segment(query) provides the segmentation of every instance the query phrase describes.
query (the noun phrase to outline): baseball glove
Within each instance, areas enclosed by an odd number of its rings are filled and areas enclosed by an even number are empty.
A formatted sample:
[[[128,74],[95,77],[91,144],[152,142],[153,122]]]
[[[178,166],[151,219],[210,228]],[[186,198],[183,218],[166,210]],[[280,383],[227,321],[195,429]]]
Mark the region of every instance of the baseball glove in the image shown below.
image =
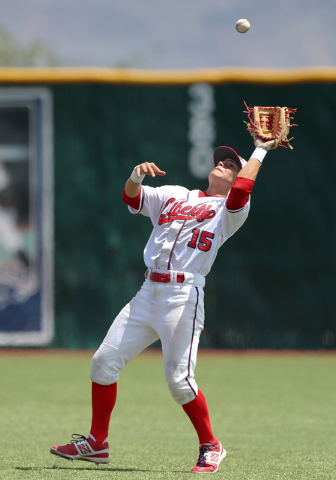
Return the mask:
[[[247,129],[255,140],[257,136],[265,141],[274,140],[274,145],[270,148],[275,150],[278,146],[293,149],[289,142],[293,137],[289,139],[287,138],[290,128],[297,125],[292,124],[291,126],[290,122],[294,117],[289,115],[296,113],[297,109],[293,109],[286,107],[276,107],[268,106],[270,107],[256,106],[252,108],[247,106],[246,102],[243,102],[248,110],[243,113],[247,113],[249,122],[243,122],[247,124]]]

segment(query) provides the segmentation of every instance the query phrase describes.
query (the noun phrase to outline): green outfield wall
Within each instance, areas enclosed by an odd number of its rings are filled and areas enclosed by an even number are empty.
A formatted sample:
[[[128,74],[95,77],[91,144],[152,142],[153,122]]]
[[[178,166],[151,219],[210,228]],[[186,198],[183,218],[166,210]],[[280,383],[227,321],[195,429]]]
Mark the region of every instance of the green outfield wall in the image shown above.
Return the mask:
[[[297,108],[295,121],[299,126],[292,129],[294,150],[280,148],[266,156],[252,195],[250,215],[245,224],[221,249],[211,272],[207,277],[205,291],[206,322],[200,345],[207,348],[336,348],[336,197],[335,193],[336,165],[335,150],[336,126],[336,69],[319,69],[276,71],[242,69],[189,72],[146,72],[87,69],[2,69],[0,73],[1,87],[46,86],[53,94],[54,134],[55,335],[51,347],[97,348],[115,316],[137,291],[143,282],[145,269],[142,252],[151,230],[151,220],[140,215],[131,216],[121,198],[123,187],[133,167],[140,162],[154,162],[168,173],[165,178],[146,179],[146,183],[156,187],[165,183],[181,184],[189,188],[207,189],[206,175],[213,147],[228,144],[248,159],[253,150],[253,141],[245,127],[244,100],[250,105],[277,105]]]

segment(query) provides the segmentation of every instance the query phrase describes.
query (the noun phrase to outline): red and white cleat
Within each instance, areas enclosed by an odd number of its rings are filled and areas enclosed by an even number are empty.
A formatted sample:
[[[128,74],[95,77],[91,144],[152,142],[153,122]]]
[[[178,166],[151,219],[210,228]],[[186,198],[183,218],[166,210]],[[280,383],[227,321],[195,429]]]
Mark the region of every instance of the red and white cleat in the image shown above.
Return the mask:
[[[226,452],[219,441],[217,445],[211,444],[201,444],[200,447],[199,455],[196,466],[192,468],[191,472],[198,473],[215,473],[218,469],[220,463],[226,456]]]
[[[78,460],[89,461],[98,464],[105,464],[110,462],[109,453],[109,446],[107,442],[103,443],[103,445],[99,445],[91,435],[87,437],[73,433],[71,443],[63,446],[54,445],[50,450],[50,453],[71,460]]]

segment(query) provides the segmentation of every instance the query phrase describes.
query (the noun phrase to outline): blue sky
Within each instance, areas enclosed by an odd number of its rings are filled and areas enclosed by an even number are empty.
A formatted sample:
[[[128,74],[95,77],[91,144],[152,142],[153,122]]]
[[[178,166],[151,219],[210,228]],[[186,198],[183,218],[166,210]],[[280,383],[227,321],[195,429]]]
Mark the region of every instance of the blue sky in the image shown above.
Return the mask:
[[[96,66],[113,67],[124,65],[136,68],[157,69],[190,69],[238,66],[270,68],[287,68],[317,66],[336,66],[336,0],[139,0],[0,0],[0,24],[6,27],[25,45],[38,37],[47,41],[59,57],[61,65],[74,66]],[[240,18],[247,18],[251,24],[251,30],[244,34],[236,33],[235,22]]]

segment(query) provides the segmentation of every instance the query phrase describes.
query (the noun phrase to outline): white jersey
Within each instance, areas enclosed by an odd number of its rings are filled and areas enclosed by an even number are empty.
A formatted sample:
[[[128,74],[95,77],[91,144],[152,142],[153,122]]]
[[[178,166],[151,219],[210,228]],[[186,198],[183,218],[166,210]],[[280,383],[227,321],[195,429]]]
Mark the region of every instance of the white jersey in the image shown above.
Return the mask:
[[[141,197],[139,209],[128,207],[131,213],[141,213],[146,216],[150,217],[154,228],[144,250],[144,261],[147,267],[154,270],[169,270],[179,272],[188,272],[205,276],[208,274],[217,255],[219,249],[227,239],[231,236],[242,226],[248,215],[250,207],[250,198],[244,207],[236,211],[229,211],[226,207],[226,198],[210,196],[204,196],[200,190],[191,191],[181,186],[166,186],[155,188],[147,186],[141,186]]]

